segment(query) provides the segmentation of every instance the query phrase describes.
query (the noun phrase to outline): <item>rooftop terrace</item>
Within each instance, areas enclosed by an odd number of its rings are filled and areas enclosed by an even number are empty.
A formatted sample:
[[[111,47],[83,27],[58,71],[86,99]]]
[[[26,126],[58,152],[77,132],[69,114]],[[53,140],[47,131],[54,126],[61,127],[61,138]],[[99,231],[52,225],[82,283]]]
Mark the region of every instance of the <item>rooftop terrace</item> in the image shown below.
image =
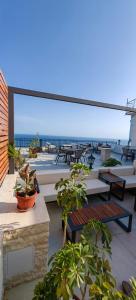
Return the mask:
[[[47,263],[49,256],[56,252],[62,245],[61,211],[56,202],[56,191],[54,187],[55,183],[62,177],[67,178],[69,175],[69,169],[70,163],[69,158],[60,160],[56,164],[56,157],[57,153],[47,153],[44,148],[42,153],[38,153],[38,158],[28,158],[28,152],[24,149],[20,150],[26,158],[32,168],[36,168],[41,192],[38,196],[37,202],[33,208],[26,212],[19,212],[17,205],[17,198],[14,192],[14,188],[18,175],[14,168],[15,157],[8,157],[8,143],[12,146],[14,142],[14,95],[18,94],[47,99],[63,101],[86,105],[119,110],[134,114],[136,113],[136,108],[116,105],[102,102],[59,95],[7,86],[3,76],[0,72],[0,112],[1,116],[0,129],[0,214],[0,287],[1,298],[4,287],[6,293],[5,297],[9,300],[31,300],[33,295],[33,290],[36,282],[43,277],[47,270]],[[122,280],[127,280],[131,277],[136,275],[136,256],[135,252],[136,242],[136,213],[134,209],[136,182],[135,168],[136,162],[132,165],[131,159],[126,160],[123,158],[121,167],[104,169],[104,170],[122,178],[125,184],[123,186],[117,185],[119,191],[125,189],[125,195],[123,203],[112,195],[109,182],[104,183],[99,177],[101,170],[99,169],[103,161],[111,156],[117,159],[121,160],[121,151],[117,152],[109,147],[104,147],[98,152],[91,152],[95,159],[92,172],[89,175],[86,187],[87,192],[90,198],[89,205],[100,202],[103,203],[96,195],[106,192],[108,196],[110,191],[111,200],[116,201],[133,214],[132,231],[127,233],[114,222],[107,223],[113,236],[112,245],[112,257],[111,262],[114,276],[116,277],[118,289],[120,288]],[[89,165],[89,156],[81,157],[77,159],[75,152],[69,155],[71,162],[81,161]],[[134,159],[136,149],[131,149],[134,155]],[[51,196],[52,202],[47,202]],[[126,219],[122,220],[126,225]],[[128,168],[122,167],[127,164]],[[130,193],[126,190],[130,188]],[[78,239],[81,237],[79,233]],[[109,149],[109,152],[105,152]]]

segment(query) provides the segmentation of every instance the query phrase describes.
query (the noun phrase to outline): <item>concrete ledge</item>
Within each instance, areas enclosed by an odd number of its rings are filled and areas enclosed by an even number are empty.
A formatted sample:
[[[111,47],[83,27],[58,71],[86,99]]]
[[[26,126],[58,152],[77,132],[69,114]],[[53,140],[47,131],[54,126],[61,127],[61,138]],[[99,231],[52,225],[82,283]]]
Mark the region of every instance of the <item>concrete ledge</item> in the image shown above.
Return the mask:
[[[4,287],[10,288],[24,282],[30,281],[36,278],[40,278],[45,274],[47,266],[48,245],[49,227],[49,217],[47,209],[44,200],[43,196],[39,194],[36,203],[35,208],[27,212],[22,213],[18,212],[17,207],[17,201],[14,192],[13,188],[15,185],[17,174],[12,175],[7,175],[1,188],[0,189],[0,229],[2,233],[3,237],[2,241],[3,247],[3,258],[4,280]]]

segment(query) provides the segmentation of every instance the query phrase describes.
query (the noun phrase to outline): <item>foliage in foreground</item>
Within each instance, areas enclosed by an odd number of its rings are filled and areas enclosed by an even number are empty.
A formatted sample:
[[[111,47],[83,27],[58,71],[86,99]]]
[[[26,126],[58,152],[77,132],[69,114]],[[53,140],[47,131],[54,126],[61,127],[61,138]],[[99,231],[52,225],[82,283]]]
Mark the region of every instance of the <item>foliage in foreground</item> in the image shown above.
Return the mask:
[[[108,159],[103,162],[102,166],[107,167],[111,167],[114,166],[112,167],[119,165],[121,165],[121,162],[120,161],[116,159],[111,157],[111,158]]]
[[[111,235],[109,231],[107,226],[98,221],[91,220],[85,227],[79,243],[72,244],[74,243],[69,242],[52,257],[50,261],[51,267],[49,272],[45,276],[43,281],[37,284],[34,292],[34,296],[33,300],[67,300],[72,299],[76,289],[80,290],[80,300],[86,299],[86,295],[88,300],[123,300],[130,299],[134,300],[136,298],[128,298],[120,291],[116,290],[116,284],[115,280],[112,275],[111,270],[110,264],[106,256],[111,254],[111,249],[110,245],[111,241]]]
[[[58,205],[62,208],[62,219],[64,222],[64,234],[63,245],[65,244],[66,238],[66,232],[68,216],[70,212],[74,209],[76,209],[81,208],[87,199],[86,194],[86,186],[84,182],[85,176],[90,172],[89,168],[85,165],[81,163],[74,163],[71,169],[70,175],[68,179],[63,179],[62,177],[58,183],[57,182],[55,187],[58,192],[57,197],[57,201]]]
[[[58,191],[58,195],[57,200],[59,205],[62,209],[62,217],[65,226],[64,235],[64,247],[51,257],[49,262],[50,266],[50,271],[45,276],[42,282],[38,283],[35,288],[33,300],[67,300],[78,299],[78,297],[74,298],[77,288],[80,293],[80,300],[88,299],[89,300],[136,300],[136,283],[133,278],[132,282],[133,290],[132,297],[128,298],[120,291],[116,290],[116,281],[112,275],[111,268],[108,258],[111,253],[111,242],[112,238],[109,230],[106,224],[101,223],[100,221],[92,220],[84,227],[80,242],[75,244],[70,242],[66,243],[66,231],[68,215],[74,209],[81,207],[86,199],[86,190],[84,182],[85,176],[88,172],[88,168],[84,165],[79,163],[73,165],[69,179],[62,179],[56,184],[56,188]]]

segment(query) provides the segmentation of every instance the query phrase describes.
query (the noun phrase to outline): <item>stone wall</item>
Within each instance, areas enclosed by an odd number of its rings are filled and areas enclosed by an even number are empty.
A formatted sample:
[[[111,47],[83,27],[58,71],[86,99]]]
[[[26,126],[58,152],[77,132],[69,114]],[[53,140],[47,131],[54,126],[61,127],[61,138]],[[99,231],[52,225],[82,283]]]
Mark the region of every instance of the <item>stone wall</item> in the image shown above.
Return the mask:
[[[9,289],[15,286],[25,282],[31,281],[37,278],[41,278],[45,274],[47,269],[48,249],[49,225],[50,221],[46,205],[44,199],[43,195],[40,193],[37,198],[36,203],[34,208],[25,212],[20,213],[17,209],[17,200],[14,193],[14,188],[16,180],[17,174],[12,175],[7,175],[0,189],[0,228],[2,240],[0,251],[3,249],[3,279],[5,290]]]
[[[27,282],[35,279],[36,278],[41,278],[45,273],[47,269],[48,242],[49,228],[48,224],[40,224],[38,225],[32,226],[25,228],[21,229],[17,229],[13,231],[9,232],[4,232],[3,243],[4,267],[4,284],[5,288],[11,288],[23,282]]]

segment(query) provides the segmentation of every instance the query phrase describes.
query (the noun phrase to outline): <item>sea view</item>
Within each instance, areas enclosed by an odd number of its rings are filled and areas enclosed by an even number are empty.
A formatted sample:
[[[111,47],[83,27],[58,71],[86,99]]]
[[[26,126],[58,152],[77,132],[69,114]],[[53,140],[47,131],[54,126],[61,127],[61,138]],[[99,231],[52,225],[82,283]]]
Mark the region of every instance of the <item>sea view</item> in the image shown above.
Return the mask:
[[[113,145],[117,143],[118,141],[118,139],[103,138],[81,137],[62,136],[47,135],[33,134],[15,134],[15,146],[18,147],[29,147],[33,139],[38,138],[41,142],[43,147],[46,143],[48,143],[53,144],[57,146],[65,144],[75,143],[77,144],[94,143],[92,144],[101,143],[107,143],[111,145]],[[127,145],[127,140],[120,140],[121,145]]]

